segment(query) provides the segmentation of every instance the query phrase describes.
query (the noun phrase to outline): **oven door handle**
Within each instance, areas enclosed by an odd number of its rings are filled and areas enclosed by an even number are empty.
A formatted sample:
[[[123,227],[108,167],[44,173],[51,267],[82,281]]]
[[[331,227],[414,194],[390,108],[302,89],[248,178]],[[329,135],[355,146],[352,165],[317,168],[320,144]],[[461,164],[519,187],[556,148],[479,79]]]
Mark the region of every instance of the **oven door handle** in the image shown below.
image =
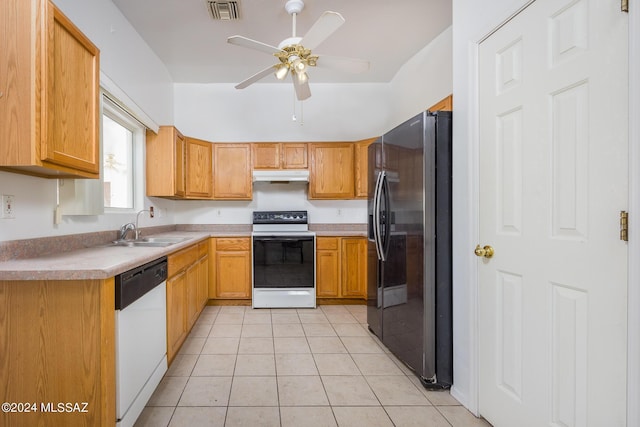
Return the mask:
[[[254,241],[258,241],[281,242],[288,242],[309,241],[313,241],[313,237],[302,236],[300,237],[259,237],[255,236],[253,237]]]

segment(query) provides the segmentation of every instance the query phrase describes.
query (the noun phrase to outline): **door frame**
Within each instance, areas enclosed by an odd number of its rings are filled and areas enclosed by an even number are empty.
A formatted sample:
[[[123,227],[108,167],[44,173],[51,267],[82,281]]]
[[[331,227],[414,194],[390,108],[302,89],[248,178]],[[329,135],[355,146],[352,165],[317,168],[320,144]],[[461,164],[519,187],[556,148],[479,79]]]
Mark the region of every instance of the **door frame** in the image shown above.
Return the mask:
[[[470,251],[479,238],[479,112],[479,49],[482,42],[518,14],[532,4],[535,0],[522,0],[520,6],[496,15],[496,21],[474,42],[469,45],[469,118],[470,144],[469,163],[471,180],[468,187],[471,203],[467,218],[471,238],[469,246],[468,276],[470,305],[469,309],[470,331],[470,395],[467,402],[470,411],[479,417],[479,326],[479,297],[478,290],[479,282],[477,261]],[[631,261],[640,259],[640,240],[634,238],[634,224],[640,224],[640,120],[628,120],[629,132],[629,210],[628,275],[627,368],[627,426],[640,425],[640,408],[628,403],[640,401],[640,322],[640,265]],[[629,76],[640,76],[640,9],[635,1],[629,9],[629,48]],[[640,81],[629,79],[629,117],[640,117]]]

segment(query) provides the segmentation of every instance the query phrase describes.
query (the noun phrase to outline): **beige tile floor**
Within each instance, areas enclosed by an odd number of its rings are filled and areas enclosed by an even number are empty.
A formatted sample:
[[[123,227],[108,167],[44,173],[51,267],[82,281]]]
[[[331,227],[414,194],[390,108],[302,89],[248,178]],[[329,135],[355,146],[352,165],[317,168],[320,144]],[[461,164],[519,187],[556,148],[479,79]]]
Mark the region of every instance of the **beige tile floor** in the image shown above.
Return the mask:
[[[362,427],[387,426],[460,427],[490,426],[483,420],[477,419],[446,392],[432,392],[424,389],[417,378],[380,343],[366,328],[366,306],[321,306],[317,309],[266,309],[254,310],[249,307],[208,307],[203,312],[173,363],[138,420],[135,426],[282,426],[335,426]]]

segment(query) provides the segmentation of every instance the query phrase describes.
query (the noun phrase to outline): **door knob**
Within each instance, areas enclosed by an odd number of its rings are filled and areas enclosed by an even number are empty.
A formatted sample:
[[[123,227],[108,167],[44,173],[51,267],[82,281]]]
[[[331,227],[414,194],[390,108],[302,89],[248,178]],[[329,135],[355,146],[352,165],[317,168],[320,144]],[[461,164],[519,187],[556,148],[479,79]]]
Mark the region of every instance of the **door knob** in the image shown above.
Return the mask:
[[[480,245],[477,245],[474,251],[475,255],[479,257],[490,258],[492,258],[494,254],[494,250],[492,246],[488,245],[485,245],[483,249]]]

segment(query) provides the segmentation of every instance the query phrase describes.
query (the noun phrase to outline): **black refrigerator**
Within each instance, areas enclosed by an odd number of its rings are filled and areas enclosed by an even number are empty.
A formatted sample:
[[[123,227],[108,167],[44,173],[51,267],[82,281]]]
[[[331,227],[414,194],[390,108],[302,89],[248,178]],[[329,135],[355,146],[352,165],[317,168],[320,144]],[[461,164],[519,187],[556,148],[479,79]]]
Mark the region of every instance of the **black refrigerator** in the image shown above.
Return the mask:
[[[453,382],[452,332],[451,201],[451,112],[423,112],[385,134],[368,147],[368,256],[367,320],[370,330],[386,345],[388,349],[413,370],[427,389],[448,389]]]

